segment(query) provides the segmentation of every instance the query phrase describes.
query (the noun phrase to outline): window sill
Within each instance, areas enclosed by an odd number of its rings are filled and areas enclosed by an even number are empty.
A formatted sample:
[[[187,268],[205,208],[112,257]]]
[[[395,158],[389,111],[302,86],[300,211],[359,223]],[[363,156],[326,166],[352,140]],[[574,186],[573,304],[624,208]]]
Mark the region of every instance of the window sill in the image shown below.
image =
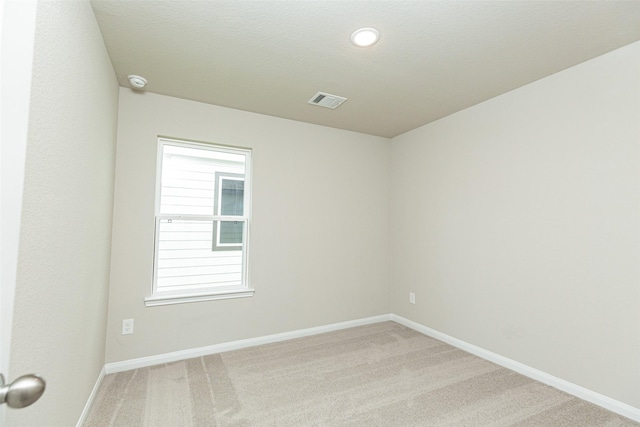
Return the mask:
[[[196,302],[216,300],[227,299],[250,297],[254,296],[255,290],[250,288],[242,288],[242,289],[215,291],[204,294],[183,294],[161,295],[156,295],[145,297],[145,306],[148,307]]]

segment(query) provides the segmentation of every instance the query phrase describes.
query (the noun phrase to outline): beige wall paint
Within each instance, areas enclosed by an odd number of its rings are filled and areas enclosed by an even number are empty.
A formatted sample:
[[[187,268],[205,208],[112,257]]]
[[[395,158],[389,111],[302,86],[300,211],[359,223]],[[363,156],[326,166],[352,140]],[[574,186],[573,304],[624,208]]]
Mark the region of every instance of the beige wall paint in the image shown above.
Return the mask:
[[[636,407],[640,404],[640,43],[635,43],[395,138],[392,143],[392,152],[393,308],[394,313]],[[417,305],[408,304],[408,292],[416,291]]]
[[[110,251],[118,88],[115,76],[90,5],[84,2],[40,2],[37,14],[29,127],[25,171],[22,223],[20,235],[11,360],[11,370],[14,376],[33,372],[41,374],[47,380],[47,390],[39,402],[23,410],[7,410],[7,426],[75,426],[104,363]]]
[[[351,320],[390,312],[390,242],[388,216],[389,163],[389,139],[318,126],[147,93],[135,93],[123,87],[120,96],[110,295],[106,360],[112,362]],[[158,135],[253,148],[253,220],[251,226],[250,266],[251,286],[257,290],[254,297],[145,308],[143,299],[151,292],[153,248],[155,173]],[[135,318],[134,335],[121,335],[122,319]]]

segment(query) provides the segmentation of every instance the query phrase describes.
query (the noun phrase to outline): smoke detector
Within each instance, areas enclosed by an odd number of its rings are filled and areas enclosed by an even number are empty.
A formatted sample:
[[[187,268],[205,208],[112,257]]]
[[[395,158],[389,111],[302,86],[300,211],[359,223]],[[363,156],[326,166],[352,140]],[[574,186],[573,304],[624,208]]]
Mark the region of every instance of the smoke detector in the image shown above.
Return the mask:
[[[329,94],[328,93],[318,92],[307,102],[310,104],[332,109],[335,109],[345,101],[347,100],[347,98]]]
[[[147,83],[146,79],[140,76],[136,75],[128,75],[127,77],[132,87],[136,89],[141,89],[145,87]]]

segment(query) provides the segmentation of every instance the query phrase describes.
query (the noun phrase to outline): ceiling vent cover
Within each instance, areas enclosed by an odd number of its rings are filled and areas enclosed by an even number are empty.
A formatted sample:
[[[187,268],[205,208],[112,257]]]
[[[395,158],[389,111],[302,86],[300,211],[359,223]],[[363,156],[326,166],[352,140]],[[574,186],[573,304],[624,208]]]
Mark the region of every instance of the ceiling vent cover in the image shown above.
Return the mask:
[[[348,99],[346,98],[321,92],[316,93],[308,102],[310,104],[328,108],[332,109],[336,108]]]

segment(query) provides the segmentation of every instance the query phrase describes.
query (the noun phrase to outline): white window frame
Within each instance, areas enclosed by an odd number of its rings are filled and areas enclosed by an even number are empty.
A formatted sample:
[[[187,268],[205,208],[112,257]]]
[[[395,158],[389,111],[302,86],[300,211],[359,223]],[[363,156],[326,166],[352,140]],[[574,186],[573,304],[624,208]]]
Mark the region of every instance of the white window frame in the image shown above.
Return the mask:
[[[234,298],[250,297],[254,295],[255,290],[249,286],[249,253],[251,206],[251,150],[246,148],[239,148],[221,145],[158,137],[155,200],[155,220],[153,276],[151,295],[145,297],[145,303],[146,307],[174,304]],[[160,220],[177,220],[238,221],[243,221],[244,225],[243,229],[244,245],[242,252],[242,263],[241,286],[221,286],[201,287],[197,289],[174,291],[157,291],[157,271],[159,248]],[[214,211],[212,215],[184,215],[160,214],[162,168],[164,147],[168,145],[180,147],[202,149],[233,154],[241,154],[245,156],[243,216],[223,216]]]

